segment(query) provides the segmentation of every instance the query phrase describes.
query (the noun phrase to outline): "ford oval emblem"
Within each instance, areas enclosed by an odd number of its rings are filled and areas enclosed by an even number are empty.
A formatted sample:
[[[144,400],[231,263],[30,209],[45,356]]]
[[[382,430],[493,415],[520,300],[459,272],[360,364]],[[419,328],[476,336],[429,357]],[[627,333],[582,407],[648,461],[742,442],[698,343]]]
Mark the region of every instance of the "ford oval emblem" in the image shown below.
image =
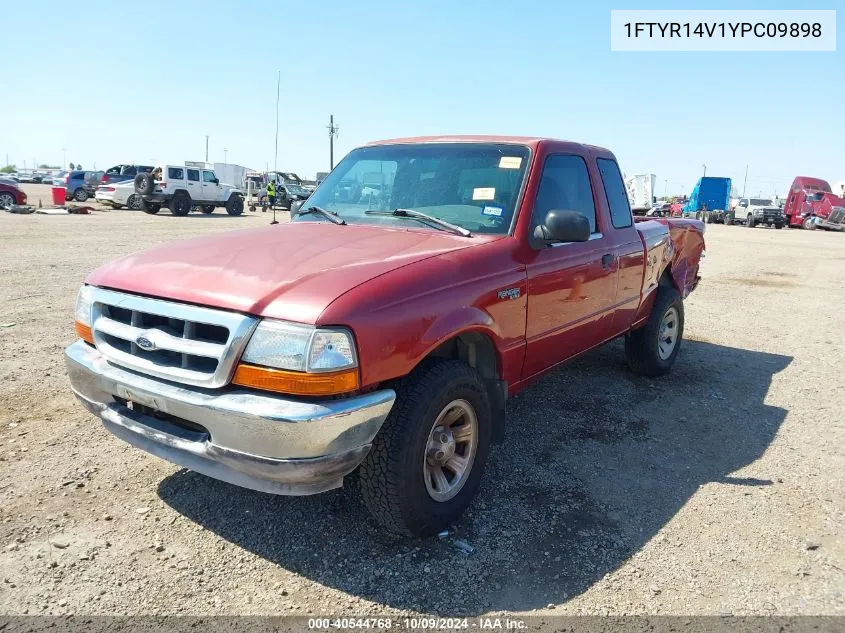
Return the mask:
[[[146,351],[151,351],[155,349],[155,344],[149,339],[146,336],[142,335],[137,337],[135,341],[136,345],[142,349]]]

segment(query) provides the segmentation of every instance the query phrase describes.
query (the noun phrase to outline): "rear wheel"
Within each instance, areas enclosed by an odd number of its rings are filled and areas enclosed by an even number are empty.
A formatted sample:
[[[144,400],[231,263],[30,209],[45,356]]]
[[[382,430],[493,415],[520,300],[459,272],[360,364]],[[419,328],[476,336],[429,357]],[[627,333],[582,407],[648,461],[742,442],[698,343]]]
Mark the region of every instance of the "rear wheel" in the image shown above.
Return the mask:
[[[200,208],[201,212],[205,214],[209,214],[213,213],[215,209],[215,205],[202,205]]]
[[[242,214],[244,210],[244,199],[240,196],[234,195],[229,198],[226,204],[226,210],[229,215],[234,216],[238,216]]]
[[[660,285],[646,326],[629,333],[625,340],[625,352],[630,369],[638,374],[652,377],[661,375],[669,371],[679,352],[684,329],[684,310],[682,298],[675,288],[667,285]]]
[[[161,209],[161,204],[157,202],[148,202],[141,198],[140,199],[139,206],[142,211],[149,214],[157,214]]]
[[[79,202],[85,202],[89,196],[87,191],[84,187],[80,187],[75,190],[73,195],[73,199]]]
[[[489,450],[491,431],[491,408],[488,394],[480,375],[472,368],[460,361],[446,360],[439,362],[426,362],[398,385],[396,402],[356,475],[355,483],[366,507],[377,522],[389,532],[402,535],[430,536],[445,528],[462,514],[476,494]]]
[[[134,210],[141,210],[141,197],[136,194],[132,194],[127,198],[127,202],[126,204],[127,208]]]
[[[169,208],[171,212],[174,216],[183,217],[189,214],[192,206],[190,197],[185,192],[177,192],[170,201]]]

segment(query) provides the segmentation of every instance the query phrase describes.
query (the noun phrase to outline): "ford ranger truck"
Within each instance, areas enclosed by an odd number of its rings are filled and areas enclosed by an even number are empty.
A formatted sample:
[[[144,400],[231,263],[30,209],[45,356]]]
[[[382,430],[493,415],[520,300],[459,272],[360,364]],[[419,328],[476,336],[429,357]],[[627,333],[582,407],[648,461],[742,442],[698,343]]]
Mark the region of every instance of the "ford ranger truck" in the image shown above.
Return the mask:
[[[832,193],[828,182],[821,179],[800,176],[795,178],[790,188],[783,211],[790,227],[801,227],[809,230],[820,228],[831,230],[845,230],[845,198]]]
[[[438,137],[388,140],[361,147],[347,155],[294,214],[291,223],[207,236],[158,246],[109,263],[90,274],[79,292],[74,321],[79,340],[66,349],[67,369],[75,395],[118,438],[165,460],[235,485],[274,494],[295,495],[318,493],[349,483],[379,525],[397,534],[432,535],[458,518],[476,494],[492,445],[506,438],[506,400],[576,355],[623,336],[630,369],[647,377],[666,373],[678,357],[684,328],[684,299],[698,285],[705,224],[695,219],[633,219],[617,159],[606,149],[550,139],[513,137]],[[372,183],[380,184],[359,197],[349,196],[349,183]]]

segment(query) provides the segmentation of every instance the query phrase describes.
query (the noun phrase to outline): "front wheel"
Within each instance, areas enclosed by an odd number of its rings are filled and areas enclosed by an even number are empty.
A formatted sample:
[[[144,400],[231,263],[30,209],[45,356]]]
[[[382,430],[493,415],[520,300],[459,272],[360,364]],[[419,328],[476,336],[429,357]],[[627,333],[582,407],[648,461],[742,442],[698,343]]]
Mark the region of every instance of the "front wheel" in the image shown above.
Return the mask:
[[[755,228],[756,224],[752,215],[750,213],[747,217],[746,226],[749,228]]]
[[[803,228],[809,230],[813,230],[817,227],[812,216],[810,216],[805,219],[802,224]]]
[[[230,197],[226,204],[226,209],[227,213],[231,216],[238,216],[242,214],[244,209],[244,199],[240,196],[234,195]]]
[[[488,393],[480,376],[473,368],[457,360],[424,363],[398,386],[396,403],[373,443],[372,448],[356,474],[356,484],[365,506],[376,521],[389,532],[400,535],[428,536],[438,533],[460,517],[477,492],[489,449],[491,434],[491,407]]]
[[[625,340],[625,352],[629,366],[635,373],[652,377],[661,375],[669,371],[679,353],[684,327],[684,306],[680,295],[674,287],[660,285],[649,318],[645,326],[629,333]]]
[[[3,191],[0,195],[0,208],[10,208],[15,205],[16,201],[13,195]]]
[[[141,197],[136,194],[131,194],[127,199],[126,207],[133,210],[141,210]]]

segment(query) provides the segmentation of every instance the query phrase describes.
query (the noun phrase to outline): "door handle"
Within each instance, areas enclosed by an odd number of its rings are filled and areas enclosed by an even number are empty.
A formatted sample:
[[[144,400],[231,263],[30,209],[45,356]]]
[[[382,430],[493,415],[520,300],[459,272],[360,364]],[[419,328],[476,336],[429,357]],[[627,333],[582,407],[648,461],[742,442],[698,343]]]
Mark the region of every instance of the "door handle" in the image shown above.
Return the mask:
[[[601,264],[603,268],[607,270],[611,268],[616,258],[613,254],[604,254],[601,259]]]

